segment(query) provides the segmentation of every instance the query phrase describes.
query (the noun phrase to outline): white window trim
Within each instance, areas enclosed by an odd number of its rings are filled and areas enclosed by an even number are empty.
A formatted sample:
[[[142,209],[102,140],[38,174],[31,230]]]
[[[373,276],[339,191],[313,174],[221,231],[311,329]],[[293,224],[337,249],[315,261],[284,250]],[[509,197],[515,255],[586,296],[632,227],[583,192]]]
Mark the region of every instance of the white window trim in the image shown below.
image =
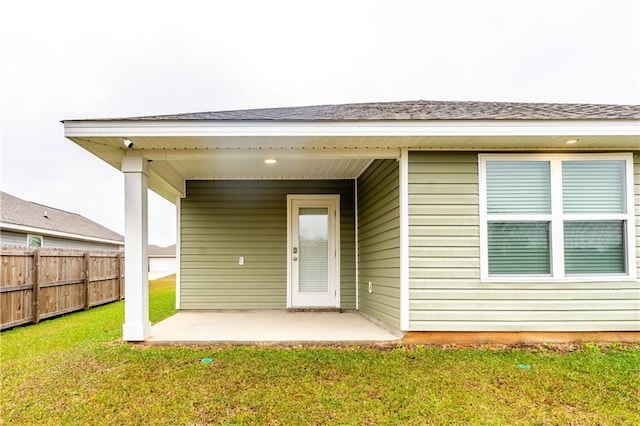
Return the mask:
[[[601,154],[478,154],[479,183],[481,282],[587,282],[610,281],[636,281],[637,275],[635,236],[634,173],[633,153],[603,153]],[[550,221],[552,276],[520,275],[489,276],[488,263],[488,223],[494,215],[487,214],[486,181],[486,161],[499,160],[522,161],[531,160],[550,161],[551,171],[551,185],[552,213],[526,216],[532,220]],[[626,214],[564,214],[562,210],[562,193],[558,181],[561,177],[561,160],[625,160],[626,183]],[[569,217],[576,220],[625,220],[627,224],[626,229],[626,274],[564,275],[564,255],[563,220]],[[501,221],[522,220],[522,215],[496,215]]]

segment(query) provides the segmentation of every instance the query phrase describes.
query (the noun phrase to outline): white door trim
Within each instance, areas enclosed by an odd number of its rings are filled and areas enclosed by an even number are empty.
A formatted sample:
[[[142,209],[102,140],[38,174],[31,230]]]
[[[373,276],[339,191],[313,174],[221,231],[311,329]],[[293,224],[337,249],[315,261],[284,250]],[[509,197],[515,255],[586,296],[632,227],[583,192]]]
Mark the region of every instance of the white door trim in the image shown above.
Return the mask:
[[[329,236],[333,239],[334,249],[334,256],[330,273],[330,279],[332,282],[335,293],[335,306],[330,306],[338,308],[341,306],[340,289],[341,289],[340,274],[341,253],[340,250],[340,194],[288,194],[287,197],[287,308],[298,307],[293,305],[293,274],[292,255],[293,248],[292,244],[293,226],[292,220],[294,216],[293,213],[293,200],[301,200],[326,201],[333,211],[329,213],[334,215],[333,221],[329,222],[334,224],[329,229]]]

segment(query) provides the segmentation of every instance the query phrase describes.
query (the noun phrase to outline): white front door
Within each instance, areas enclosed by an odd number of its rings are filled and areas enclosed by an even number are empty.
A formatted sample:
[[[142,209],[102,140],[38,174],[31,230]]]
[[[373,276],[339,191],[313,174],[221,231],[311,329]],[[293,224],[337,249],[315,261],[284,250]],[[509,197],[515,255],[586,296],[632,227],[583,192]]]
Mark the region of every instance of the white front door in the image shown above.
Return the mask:
[[[288,195],[288,202],[288,231],[289,269],[288,307],[339,307],[339,195]]]

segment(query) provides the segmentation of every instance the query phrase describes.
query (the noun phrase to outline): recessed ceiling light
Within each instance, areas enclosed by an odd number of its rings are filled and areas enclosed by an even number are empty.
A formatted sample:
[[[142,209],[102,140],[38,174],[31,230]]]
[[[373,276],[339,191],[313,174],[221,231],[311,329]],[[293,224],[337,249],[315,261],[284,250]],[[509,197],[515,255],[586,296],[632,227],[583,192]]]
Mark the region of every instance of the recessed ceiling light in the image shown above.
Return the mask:
[[[575,144],[579,142],[579,139],[570,139],[572,140],[568,140],[567,139],[566,144]]]
[[[268,159],[264,160],[264,163],[270,165],[276,164],[277,162],[277,160],[275,159]]]

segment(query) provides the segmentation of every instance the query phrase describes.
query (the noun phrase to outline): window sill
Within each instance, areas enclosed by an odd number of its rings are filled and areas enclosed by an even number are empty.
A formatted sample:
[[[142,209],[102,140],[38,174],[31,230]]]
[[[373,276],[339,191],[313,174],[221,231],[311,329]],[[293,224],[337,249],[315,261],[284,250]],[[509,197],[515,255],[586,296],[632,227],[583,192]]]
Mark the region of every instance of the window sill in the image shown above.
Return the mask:
[[[481,278],[481,283],[563,283],[596,282],[626,282],[637,281],[637,276],[626,275],[602,275],[598,276],[594,275],[584,276],[573,276],[560,278],[556,278],[548,276],[543,277],[537,276],[506,276],[498,277],[490,276]]]

